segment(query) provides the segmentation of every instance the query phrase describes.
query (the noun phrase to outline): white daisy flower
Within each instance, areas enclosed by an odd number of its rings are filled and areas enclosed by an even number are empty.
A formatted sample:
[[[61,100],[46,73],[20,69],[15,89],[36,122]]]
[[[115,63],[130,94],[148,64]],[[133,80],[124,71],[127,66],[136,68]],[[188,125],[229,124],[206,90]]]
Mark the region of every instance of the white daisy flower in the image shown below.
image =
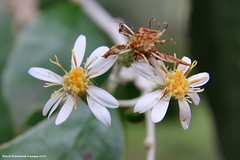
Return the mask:
[[[68,72],[61,66],[56,55],[55,54],[56,62],[50,59],[50,61],[60,67],[65,73],[63,77],[47,69],[42,68],[38,67],[33,67],[29,69],[28,73],[32,76],[36,78],[51,83],[46,83],[45,87],[55,86],[58,85],[63,86],[59,90],[54,92],[51,97],[47,102],[44,107],[42,113],[45,117],[49,111],[48,118],[53,113],[62,101],[65,101],[61,108],[56,119],[55,124],[58,125],[62,123],[67,119],[71,112],[74,106],[76,107],[76,98],[78,97],[83,100],[87,101],[89,107],[92,112],[98,120],[107,126],[111,126],[111,119],[110,114],[106,107],[113,108],[117,108],[119,105],[117,100],[111,95],[106,91],[93,85],[90,79],[101,75],[105,73],[113,65],[117,58],[117,55],[114,55],[106,59],[101,56],[107,52],[109,48],[105,46],[102,46],[94,50],[93,52],[87,60],[84,67],[80,67],[84,56],[86,45],[86,40],[85,36],[81,35],[77,38],[72,51],[71,66],[71,70]]]
[[[189,73],[197,63],[197,61],[195,61],[191,64],[191,60],[187,57],[183,57],[182,60],[190,64],[192,65],[190,66],[179,64],[176,70],[176,64],[174,64],[174,70],[168,71],[163,62],[158,60],[157,64],[155,73],[150,69],[146,63],[140,63],[142,62],[132,64],[133,69],[139,74],[145,78],[162,86],[163,89],[156,90],[150,93],[145,95],[139,100],[134,109],[135,112],[143,113],[152,108],[151,118],[154,123],[160,122],[164,117],[167,111],[170,99],[173,97],[178,100],[179,107],[180,113],[180,118],[181,124],[184,129],[188,129],[191,117],[191,112],[189,104],[192,102],[188,99],[191,98],[194,104],[198,105],[200,101],[200,96],[196,93],[204,91],[198,87],[207,83],[210,77],[208,73],[204,72],[203,73],[199,73],[188,78],[186,78]]]

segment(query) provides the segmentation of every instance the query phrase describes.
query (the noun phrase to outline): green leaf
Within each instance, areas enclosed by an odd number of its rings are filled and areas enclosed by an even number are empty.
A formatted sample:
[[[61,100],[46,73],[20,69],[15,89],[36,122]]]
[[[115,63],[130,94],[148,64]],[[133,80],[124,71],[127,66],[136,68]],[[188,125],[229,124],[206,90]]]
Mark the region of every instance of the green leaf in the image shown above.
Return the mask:
[[[68,0],[39,0],[38,4],[38,8],[42,9],[40,10],[48,9],[55,6],[55,5],[59,5],[57,4],[65,2]]]
[[[71,160],[102,160],[100,159],[109,160],[118,160],[122,159],[123,155],[122,148],[122,138],[121,129],[118,118],[116,112],[111,112],[112,118],[112,127],[107,127],[102,124],[98,121],[93,116],[88,107],[85,103],[81,103],[76,110],[73,111],[70,116],[64,124],[57,126],[54,123],[55,117],[44,121],[24,134],[18,137],[12,141],[0,147],[0,155],[21,155],[25,156],[34,155],[36,156],[43,155],[47,157],[42,159],[60,160],[58,159]]]
[[[32,23],[27,27],[25,29],[18,38],[12,52],[7,65],[4,71],[3,81],[4,93],[10,107],[11,113],[15,126],[19,126],[23,121],[27,114],[33,113],[31,110],[37,107],[43,107],[44,103],[48,100],[54,88],[43,88],[44,82],[33,78],[27,73],[29,68],[35,66],[46,68],[51,70],[61,75],[65,75],[56,65],[49,63],[49,58],[54,59],[54,53],[58,56],[59,61],[66,70],[70,69],[71,50],[77,37],[81,34],[85,35],[87,39],[87,46],[85,58],[96,48],[102,45],[106,45],[110,44],[108,38],[84,15],[80,7],[74,4],[69,4],[65,3],[45,12],[41,15]]]
[[[10,17],[9,15],[5,14],[0,11],[0,29],[1,33],[0,44],[0,56],[1,54],[0,63],[0,76],[2,75],[3,67],[5,64],[10,51],[12,45],[13,39],[11,28],[11,24]],[[9,140],[13,137],[13,131],[12,124],[8,108],[7,109],[7,105],[3,95],[2,88],[2,77],[0,77],[0,132],[0,144]],[[0,9],[1,11],[1,7]]]

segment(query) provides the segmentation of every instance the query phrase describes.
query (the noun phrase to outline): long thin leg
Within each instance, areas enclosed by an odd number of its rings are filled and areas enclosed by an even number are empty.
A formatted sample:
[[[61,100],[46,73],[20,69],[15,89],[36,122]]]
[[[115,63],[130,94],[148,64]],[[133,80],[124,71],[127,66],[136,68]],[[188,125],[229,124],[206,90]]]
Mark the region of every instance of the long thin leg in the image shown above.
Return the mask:
[[[179,59],[167,54],[158,52],[157,50],[155,53],[153,53],[154,56],[159,59],[162,60],[174,63],[175,62],[185,65],[189,66],[192,65],[184,61]]]

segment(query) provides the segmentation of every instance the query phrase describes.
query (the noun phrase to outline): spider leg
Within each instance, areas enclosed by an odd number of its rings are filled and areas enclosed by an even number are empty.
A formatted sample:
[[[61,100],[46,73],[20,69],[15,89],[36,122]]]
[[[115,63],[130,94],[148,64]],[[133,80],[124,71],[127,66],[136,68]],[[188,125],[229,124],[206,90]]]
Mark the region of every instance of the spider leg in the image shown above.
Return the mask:
[[[109,56],[113,54],[117,54],[120,53],[116,51],[119,50],[126,49],[126,46],[124,45],[116,45],[112,47],[101,57],[107,58]]]
[[[153,54],[155,57],[160,59],[161,60],[167,61],[172,63],[176,62],[184,65],[190,66],[191,64],[188,63],[175,57],[164,53],[161,53],[157,51],[154,53]]]

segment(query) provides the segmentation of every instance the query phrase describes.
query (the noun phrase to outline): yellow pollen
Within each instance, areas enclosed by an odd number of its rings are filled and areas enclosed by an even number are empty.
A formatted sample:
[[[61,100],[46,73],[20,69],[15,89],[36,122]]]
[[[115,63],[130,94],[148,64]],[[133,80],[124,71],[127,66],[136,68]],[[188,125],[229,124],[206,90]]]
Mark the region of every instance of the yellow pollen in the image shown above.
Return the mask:
[[[178,99],[185,96],[189,89],[190,85],[190,84],[187,78],[184,76],[182,71],[174,70],[176,71],[171,71],[167,73],[167,75],[165,79],[164,87],[166,88],[166,91],[169,96],[172,96]]]
[[[64,90],[69,94],[76,96],[76,95],[80,96],[84,94],[86,94],[86,90],[89,83],[90,82],[88,77],[87,72],[85,69],[81,68],[75,68],[73,69],[62,78],[64,79],[63,84]]]

